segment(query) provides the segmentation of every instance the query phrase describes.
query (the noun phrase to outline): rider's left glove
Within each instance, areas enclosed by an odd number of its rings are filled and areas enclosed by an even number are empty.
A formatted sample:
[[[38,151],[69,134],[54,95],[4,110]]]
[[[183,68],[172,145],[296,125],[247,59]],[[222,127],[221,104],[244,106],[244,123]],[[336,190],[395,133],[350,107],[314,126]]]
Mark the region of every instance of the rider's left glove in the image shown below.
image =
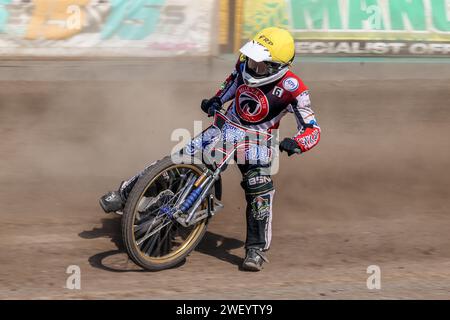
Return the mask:
[[[222,103],[220,98],[216,96],[210,99],[206,99],[202,100],[201,107],[201,108],[204,112],[208,114],[209,118],[210,117],[214,115],[216,111],[220,110],[222,107]]]

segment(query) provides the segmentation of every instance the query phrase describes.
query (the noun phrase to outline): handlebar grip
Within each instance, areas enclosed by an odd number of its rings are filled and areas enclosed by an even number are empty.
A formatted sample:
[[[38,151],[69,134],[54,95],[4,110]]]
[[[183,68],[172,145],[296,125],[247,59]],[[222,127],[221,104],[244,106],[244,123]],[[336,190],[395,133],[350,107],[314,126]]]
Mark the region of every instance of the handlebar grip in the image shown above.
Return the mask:
[[[214,109],[212,114],[211,115],[208,111],[208,117],[211,117],[215,116],[216,113],[220,113],[224,115],[225,113],[224,114],[225,109],[222,107],[221,107],[217,109]]]

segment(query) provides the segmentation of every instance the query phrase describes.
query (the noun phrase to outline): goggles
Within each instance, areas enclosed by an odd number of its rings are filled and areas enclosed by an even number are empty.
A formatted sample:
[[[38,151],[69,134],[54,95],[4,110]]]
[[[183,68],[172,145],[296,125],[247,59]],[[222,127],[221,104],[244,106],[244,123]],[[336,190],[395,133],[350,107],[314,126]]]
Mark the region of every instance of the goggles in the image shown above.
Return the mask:
[[[252,73],[253,76],[257,77],[261,77],[270,76],[277,73],[280,69],[284,67],[285,65],[279,63],[267,61],[257,62],[247,57],[247,62],[248,71]]]

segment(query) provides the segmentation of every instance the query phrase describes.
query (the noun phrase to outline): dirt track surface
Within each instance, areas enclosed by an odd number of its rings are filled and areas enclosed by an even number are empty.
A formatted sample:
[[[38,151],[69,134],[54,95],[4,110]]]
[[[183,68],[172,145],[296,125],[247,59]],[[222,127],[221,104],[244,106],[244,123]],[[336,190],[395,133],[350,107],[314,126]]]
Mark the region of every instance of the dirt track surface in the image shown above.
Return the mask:
[[[270,262],[262,273],[240,272],[245,234],[245,205],[238,170],[231,167],[224,175],[224,210],[213,219],[202,243],[181,267],[156,273],[143,272],[126,258],[120,238],[120,218],[105,215],[98,205],[98,197],[149,163],[166,155],[177,142],[170,141],[171,130],[184,127],[193,130],[193,120],[207,120],[198,107],[202,98],[210,96],[233,64],[231,60],[216,60],[207,65],[192,61],[174,63],[94,61],[14,61],[0,62],[0,299],[74,299],[133,298],[156,299],[230,299],[429,298],[450,299],[450,64],[305,64],[295,68],[311,88],[314,108],[323,130],[322,142],[310,153],[296,157],[282,156],[280,173],[274,177],[277,188],[274,208],[272,248],[269,253]],[[81,269],[81,290],[65,289],[68,265],[78,265]],[[367,290],[368,265],[378,265],[381,269],[381,290]],[[294,119],[286,117],[282,123],[284,136],[295,133]]]

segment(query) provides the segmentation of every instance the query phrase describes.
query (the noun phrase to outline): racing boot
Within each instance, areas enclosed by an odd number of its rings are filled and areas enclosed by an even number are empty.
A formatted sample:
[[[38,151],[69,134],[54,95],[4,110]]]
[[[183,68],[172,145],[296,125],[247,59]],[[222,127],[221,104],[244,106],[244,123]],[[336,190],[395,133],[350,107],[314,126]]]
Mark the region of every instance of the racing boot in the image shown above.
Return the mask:
[[[140,174],[139,174],[126,181],[122,181],[117,191],[113,191],[109,192],[101,197],[99,201],[100,205],[105,212],[106,213],[115,212],[121,214],[125,206],[126,201],[133,187],[137,181]]]
[[[118,212],[122,211],[124,207],[125,203],[123,200],[119,191],[111,191],[101,197],[99,201],[100,205],[105,212],[105,213]]]
[[[265,262],[269,262],[267,258],[265,253],[260,249],[256,248],[249,248],[246,252],[246,256],[243,263],[242,267],[244,270],[251,271],[259,271],[263,269],[263,263]]]

